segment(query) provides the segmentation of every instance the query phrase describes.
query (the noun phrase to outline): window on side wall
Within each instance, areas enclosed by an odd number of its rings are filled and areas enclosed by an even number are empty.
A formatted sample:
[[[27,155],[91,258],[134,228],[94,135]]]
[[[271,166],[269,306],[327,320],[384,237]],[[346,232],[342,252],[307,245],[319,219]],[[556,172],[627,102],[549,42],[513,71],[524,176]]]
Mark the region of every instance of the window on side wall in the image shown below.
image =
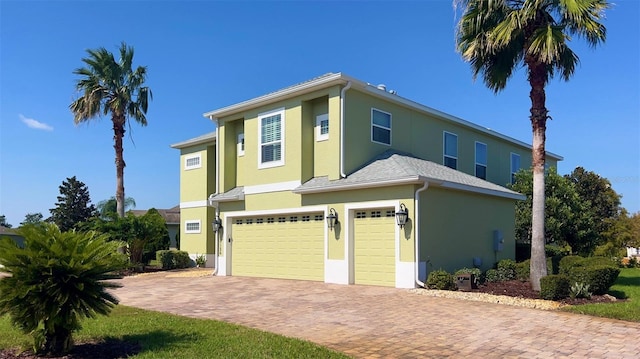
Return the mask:
[[[200,227],[201,223],[200,220],[189,220],[185,221],[185,233],[201,233],[201,231]]]
[[[199,168],[202,166],[201,155],[199,152],[198,154],[185,156],[184,168],[185,170],[189,170]]]
[[[372,142],[378,143],[386,145],[391,145],[391,128],[392,114],[376,109],[372,108],[371,113],[371,138]]]
[[[511,184],[515,183],[515,177],[516,173],[520,170],[520,156],[519,154],[511,153],[510,155],[510,159],[511,165],[510,163],[511,179]]]
[[[457,169],[458,149],[457,142],[458,138],[456,134],[444,131],[443,136],[444,147],[443,151],[444,155],[443,162],[444,165],[453,169]]]
[[[487,164],[487,145],[483,143],[479,142],[475,142],[475,176],[482,179],[486,180]]]
[[[258,168],[266,168],[284,165],[284,108],[278,110],[258,115],[259,129],[259,157]]]
[[[324,114],[316,116],[316,141],[323,141],[328,139],[329,137],[329,121],[328,114]]]
[[[237,137],[237,152],[238,156],[243,156],[245,151],[245,144],[244,133],[240,133]]]

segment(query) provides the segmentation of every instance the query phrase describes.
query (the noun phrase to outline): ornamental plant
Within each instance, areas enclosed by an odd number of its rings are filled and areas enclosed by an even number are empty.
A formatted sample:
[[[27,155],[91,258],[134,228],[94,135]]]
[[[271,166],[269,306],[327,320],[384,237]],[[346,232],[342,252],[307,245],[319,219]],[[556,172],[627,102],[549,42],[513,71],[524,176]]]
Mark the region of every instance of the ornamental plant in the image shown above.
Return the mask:
[[[13,325],[34,337],[34,351],[47,355],[59,355],[68,352],[73,344],[72,333],[80,329],[82,318],[93,318],[98,314],[107,315],[119,301],[106,289],[120,287],[115,283],[108,280],[120,278],[116,272],[126,266],[127,257],[117,252],[118,242],[107,242],[107,235],[98,235],[94,232],[79,233],[74,231],[62,232],[55,224],[45,223],[37,226],[31,225],[19,228],[16,232],[25,238],[25,248],[20,248],[9,238],[0,238],[0,271],[10,275],[0,279],[0,315],[8,314]]]

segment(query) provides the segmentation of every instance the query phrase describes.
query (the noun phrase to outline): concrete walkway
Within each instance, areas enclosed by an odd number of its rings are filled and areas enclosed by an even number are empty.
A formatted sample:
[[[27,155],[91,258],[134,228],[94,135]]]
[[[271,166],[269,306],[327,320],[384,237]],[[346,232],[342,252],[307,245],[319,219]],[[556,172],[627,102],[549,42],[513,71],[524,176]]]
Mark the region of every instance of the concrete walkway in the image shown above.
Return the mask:
[[[640,355],[640,324],[553,311],[545,311],[494,304],[424,296],[411,293],[407,290],[380,287],[334,285],[315,282],[237,277],[172,277],[163,272],[121,279],[123,287],[114,291],[121,304],[197,318],[215,319],[244,325],[292,337],[306,339],[358,358],[443,358],[447,357],[502,358],[630,358]]]

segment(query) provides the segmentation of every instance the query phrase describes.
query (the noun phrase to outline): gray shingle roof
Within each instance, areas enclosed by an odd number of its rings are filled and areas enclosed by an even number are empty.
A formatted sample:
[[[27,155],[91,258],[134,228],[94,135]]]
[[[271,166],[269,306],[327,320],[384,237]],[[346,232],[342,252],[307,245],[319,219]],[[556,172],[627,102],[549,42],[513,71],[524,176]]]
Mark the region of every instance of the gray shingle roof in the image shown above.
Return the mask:
[[[216,142],[216,131],[214,131],[197,137],[180,142],[170,145],[170,147],[175,148],[182,148],[199,144],[211,142],[214,143]]]
[[[168,209],[157,209],[158,212],[163,218],[167,224],[180,224],[180,206],[178,205]],[[133,213],[136,216],[141,216],[146,214],[149,210],[130,210],[129,212]]]
[[[417,184],[427,181],[430,185],[459,190],[483,193],[489,195],[518,199],[524,199],[523,195],[509,189],[433,162],[421,159],[409,154],[393,150],[388,150],[378,156],[346,178],[331,181],[326,177],[316,177],[306,182],[293,191],[297,193],[312,193],[372,187],[381,187],[399,184]]]
[[[243,200],[244,198],[244,188],[243,186],[239,186],[232,189],[226,192],[218,194],[211,199],[215,202],[223,202],[228,201]]]

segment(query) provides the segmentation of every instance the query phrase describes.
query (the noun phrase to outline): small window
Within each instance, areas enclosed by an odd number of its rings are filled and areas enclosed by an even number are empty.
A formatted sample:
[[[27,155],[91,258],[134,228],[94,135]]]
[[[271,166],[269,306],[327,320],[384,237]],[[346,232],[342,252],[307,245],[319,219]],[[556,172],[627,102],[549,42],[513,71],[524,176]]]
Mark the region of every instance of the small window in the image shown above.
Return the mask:
[[[482,179],[486,180],[487,162],[487,145],[483,143],[479,142],[475,142],[475,176]]]
[[[372,142],[378,143],[386,145],[391,145],[391,126],[392,118],[391,114],[383,111],[372,108],[371,113],[371,138]]]
[[[358,211],[357,213],[356,211],[355,217],[358,218],[366,218],[366,212],[362,211]]]
[[[450,133],[445,131],[443,135],[444,149],[443,154],[444,152],[444,159],[443,164],[448,167],[455,169],[457,169],[458,150],[457,141],[458,138],[456,134]]]
[[[286,217],[278,217],[278,222],[281,223],[285,223],[286,221]]]
[[[324,220],[324,216],[320,214],[321,215],[315,215],[314,220],[317,221],[322,221]]]
[[[235,222],[236,225],[241,225],[243,224],[243,220],[241,219],[237,219]]]
[[[253,219],[249,218],[251,219],[246,219],[246,224],[253,224]]]
[[[379,211],[372,211],[371,214],[371,218],[380,218],[381,216],[381,212]]]
[[[245,150],[245,144],[244,133],[240,133],[237,137],[237,152],[238,156],[244,156]]]
[[[185,222],[185,233],[199,233],[201,232],[200,228],[200,224],[201,224],[200,220],[188,220],[186,221]]]
[[[258,168],[266,168],[284,165],[284,118],[285,112],[283,108],[278,110],[258,115],[259,123],[259,157]]]
[[[323,141],[328,139],[329,137],[329,121],[328,114],[323,114],[316,117],[316,141]]]
[[[202,164],[201,163],[201,154],[199,153],[195,155],[190,155],[185,157],[185,161],[184,168],[185,170],[189,170],[199,168],[201,168]]]
[[[263,220],[264,222],[263,218],[259,218],[257,219],[256,220],[256,224],[263,224]]]
[[[310,221],[310,217],[311,216],[306,215],[302,216],[302,221],[304,222],[308,222]]]
[[[510,164],[511,172],[511,184],[515,183],[515,177],[516,173],[520,170],[520,156],[519,154],[511,153],[511,160],[510,158],[511,166]]]
[[[270,224],[270,223],[274,223],[274,217],[268,217],[267,219],[267,223]]]
[[[395,210],[387,210],[385,214],[386,217],[395,217]]]

